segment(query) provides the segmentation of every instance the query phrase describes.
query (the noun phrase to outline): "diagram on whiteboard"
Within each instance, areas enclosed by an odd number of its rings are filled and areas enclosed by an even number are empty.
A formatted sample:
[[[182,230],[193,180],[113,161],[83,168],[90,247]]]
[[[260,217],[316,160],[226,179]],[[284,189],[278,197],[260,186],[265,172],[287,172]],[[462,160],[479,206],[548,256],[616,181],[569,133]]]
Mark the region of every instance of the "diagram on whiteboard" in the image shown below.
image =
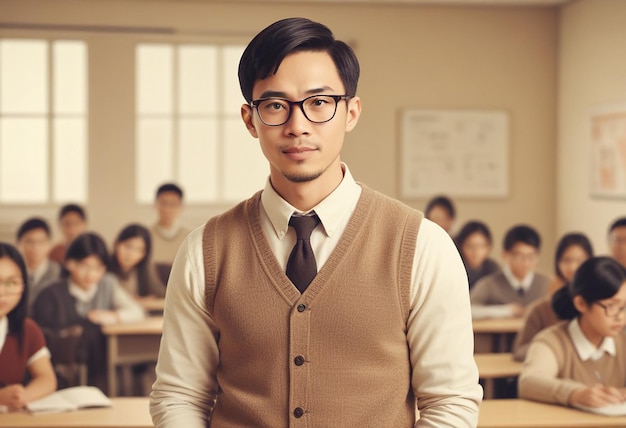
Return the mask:
[[[618,197],[622,198],[626,196],[626,104],[610,106],[603,106],[595,108],[591,115],[590,165],[591,191],[592,196],[613,197]]]
[[[417,197],[429,197],[435,194],[444,194],[455,197],[503,197],[508,195],[508,116],[505,112],[436,110],[408,110],[403,113],[402,128],[402,196],[406,198]]]

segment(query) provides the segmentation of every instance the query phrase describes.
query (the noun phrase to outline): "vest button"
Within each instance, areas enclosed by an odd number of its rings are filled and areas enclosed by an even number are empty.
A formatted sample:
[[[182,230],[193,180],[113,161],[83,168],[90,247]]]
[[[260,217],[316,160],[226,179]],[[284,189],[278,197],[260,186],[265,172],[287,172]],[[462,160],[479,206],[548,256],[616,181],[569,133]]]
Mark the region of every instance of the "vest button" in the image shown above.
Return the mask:
[[[306,308],[306,305],[302,304],[299,304],[297,307],[298,312],[304,312]]]
[[[296,418],[301,418],[304,414],[304,409],[300,408],[302,407],[298,407],[294,409],[293,413]]]
[[[300,366],[304,364],[305,360],[303,356],[299,355],[295,357],[294,360],[295,365]]]

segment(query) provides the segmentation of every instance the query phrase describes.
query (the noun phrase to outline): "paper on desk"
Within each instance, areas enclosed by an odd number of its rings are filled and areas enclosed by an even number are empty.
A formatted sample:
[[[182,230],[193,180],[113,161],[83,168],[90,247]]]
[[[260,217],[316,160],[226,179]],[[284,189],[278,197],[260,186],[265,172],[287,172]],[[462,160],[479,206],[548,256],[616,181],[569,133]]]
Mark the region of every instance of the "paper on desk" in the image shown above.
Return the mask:
[[[27,404],[27,408],[30,412],[39,414],[44,413],[56,413],[76,410],[89,407],[107,407],[111,406],[111,401],[98,388],[90,386],[78,386],[57,391],[43,398],[34,401]]]
[[[622,402],[621,404],[616,404],[600,407],[591,407],[580,405],[573,405],[578,409],[597,414],[609,416],[622,416],[626,415],[626,402]]]

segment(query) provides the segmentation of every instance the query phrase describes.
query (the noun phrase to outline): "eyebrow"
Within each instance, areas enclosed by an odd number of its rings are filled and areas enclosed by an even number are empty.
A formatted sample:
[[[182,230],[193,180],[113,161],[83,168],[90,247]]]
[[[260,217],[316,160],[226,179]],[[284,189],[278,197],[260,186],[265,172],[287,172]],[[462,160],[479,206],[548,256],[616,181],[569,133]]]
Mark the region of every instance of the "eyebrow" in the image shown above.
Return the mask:
[[[258,99],[269,98],[283,98],[288,99],[286,92],[276,91],[270,91],[272,90],[263,92]],[[329,91],[334,91],[330,86],[322,86],[324,87],[310,89],[305,92],[305,95],[313,95],[323,93]]]

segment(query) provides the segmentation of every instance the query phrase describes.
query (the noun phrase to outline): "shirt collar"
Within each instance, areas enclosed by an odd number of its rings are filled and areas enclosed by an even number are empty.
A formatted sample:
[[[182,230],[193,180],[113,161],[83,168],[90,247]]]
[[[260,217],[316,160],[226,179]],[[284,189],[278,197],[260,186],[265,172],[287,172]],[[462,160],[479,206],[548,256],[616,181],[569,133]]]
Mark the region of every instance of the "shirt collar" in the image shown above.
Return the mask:
[[[520,288],[524,288],[524,291],[528,291],[531,285],[534,278],[534,272],[531,272],[524,277],[522,281],[521,281],[514,276],[509,266],[505,263],[502,267],[502,271],[507,280],[512,287],[516,290]]]
[[[87,290],[85,290],[76,284],[70,279],[68,288],[69,294],[75,298],[80,302],[87,303],[91,301],[95,295],[97,291],[97,285],[92,286]]]
[[[599,347],[597,348],[587,339],[581,329],[577,317],[569,323],[568,328],[569,333],[575,348],[582,361],[585,361],[590,359],[597,360],[603,356],[605,352],[612,356],[616,356],[616,349],[614,339],[611,337],[605,337]]]
[[[314,211],[318,216],[326,234],[332,236],[341,220],[348,211],[352,210],[357,203],[361,193],[361,187],[356,183],[349,170],[346,164],[342,163],[342,167],[344,175],[342,180],[338,186],[328,196],[312,209],[308,212]],[[289,225],[289,220],[294,212],[304,214],[298,210],[281,197],[273,188],[268,177],[261,199],[262,206],[266,213],[278,238],[281,239],[286,235]]]
[[[9,317],[5,316],[1,318],[0,319],[0,351],[1,351],[4,345],[8,331],[8,318]]]

